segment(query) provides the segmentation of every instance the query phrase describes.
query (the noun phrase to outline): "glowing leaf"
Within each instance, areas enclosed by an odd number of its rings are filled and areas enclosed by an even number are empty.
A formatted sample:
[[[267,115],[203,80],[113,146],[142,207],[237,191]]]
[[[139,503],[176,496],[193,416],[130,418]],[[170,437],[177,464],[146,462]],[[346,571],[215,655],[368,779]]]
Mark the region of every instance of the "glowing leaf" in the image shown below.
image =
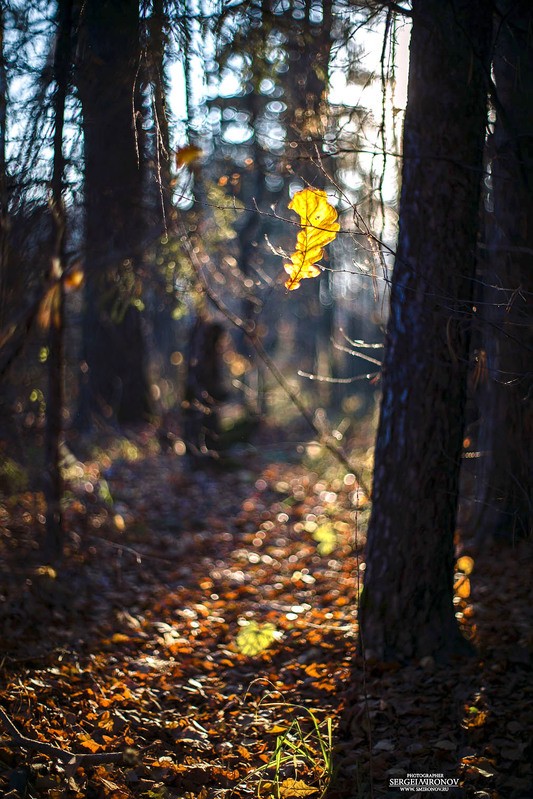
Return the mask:
[[[278,724],[276,724],[271,728],[264,731],[270,734],[275,734],[277,735],[285,733],[289,729],[287,726],[283,726]]]
[[[465,719],[468,728],[477,727],[482,727],[486,723],[488,715],[486,711],[479,711],[475,708],[471,708],[469,711],[469,715],[467,719]]]
[[[290,290],[297,289],[302,279],[315,277],[319,275],[321,270],[316,264],[323,256],[325,246],[335,239],[340,226],[337,220],[338,214],[334,207],[328,202],[326,191],[310,188],[306,188],[296,193],[287,207],[299,214],[302,228],[298,234],[295,251],[291,256],[291,260],[283,265],[289,277],[284,285]]]
[[[175,156],[176,160],[176,165],[178,169],[182,167],[190,164],[201,156],[203,151],[198,147],[194,145],[188,145],[178,149]]]
[[[297,780],[289,778],[282,781],[279,786],[279,795],[284,799],[289,799],[289,797],[305,797],[318,792],[318,789],[308,785],[302,780]]]
[[[456,565],[456,569],[461,572],[468,576],[472,573],[474,566],[474,559],[469,556],[461,556],[457,561]]]
[[[115,524],[116,529],[122,532],[125,530],[125,522],[123,516],[119,514],[115,514],[113,518],[113,520]]]
[[[470,596],[470,582],[469,578],[463,575],[459,575],[455,581],[454,586],[454,590],[455,594],[461,598],[466,599]]]
[[[253,656],[259,654],[270,646],[276,640],[281,636],[272,623],[259,624],[253,621],[241,629],[236,638],[236,644],[241,653],[248,656]]]
[[[64,286],[67,293],[76,290],[80,287],[83,282],[84,278],[84,274],[82,269],[78,268],[65,273],[63,279]]]
[[[320,556],[327,556],[333,553],[337,545],[337,536],[336,532],[330,524],[323,524],[313,533],[313,537],[317,543],[317,549]]]
[[[111,639],[112,644],[113,643],[125,643],[130,641],[131,640],[129,636],[122,633],[114,633]]]
[[[48,565],[38,566],[34,573],[40,576],[45,576],[51,579],[57,579],[57,574],[56,570],[52,567]]]

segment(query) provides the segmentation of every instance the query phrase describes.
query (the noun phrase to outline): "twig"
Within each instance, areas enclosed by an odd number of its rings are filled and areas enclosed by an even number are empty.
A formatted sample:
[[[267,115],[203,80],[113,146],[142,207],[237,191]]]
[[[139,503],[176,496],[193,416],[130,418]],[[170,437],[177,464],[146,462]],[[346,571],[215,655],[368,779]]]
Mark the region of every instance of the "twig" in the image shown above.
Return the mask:
[[[258,355],[274,378],[311,428],[323,446],[344,466],[355,476],[362,491],[367,498],[371,500],[371,492],[360,472],[350,461],[343,451],[329,438],[325,436],[323,431],[315,424],[311,412],[290,385],[275,363],[266,352],[255,330],[255,326],[248,324],[228,308],[224,302],[214,293],[206,280],[184,227],[182,227],[180,238],[203,289],[209,298],[221,313],[234,325],[243,332]]]
[[[300,370],[297,371],[298,376],[319,382],[342,385],[352,384],[357,381],[367,380],[371,377],[373,377],[379,374],[379,372],[354,376],[347,378],[341,378],[311,373]]]
[[[380,367],[383,367],[383,362],[368,355],[347,347],[334,341],[333,344],[334,348],[338,350],[359,358],[376,365]]]
[[[75,753],[65,749],[60,748],[49,743],[36,740],[25,736],[17,727],[5,711],[0,706],[0,719],[11,734],[11,742],[29,750],[37,751],[56,759],[70,764],[91,765],[105,763],[121,763],[124,758],[124,752],[102,753]]]

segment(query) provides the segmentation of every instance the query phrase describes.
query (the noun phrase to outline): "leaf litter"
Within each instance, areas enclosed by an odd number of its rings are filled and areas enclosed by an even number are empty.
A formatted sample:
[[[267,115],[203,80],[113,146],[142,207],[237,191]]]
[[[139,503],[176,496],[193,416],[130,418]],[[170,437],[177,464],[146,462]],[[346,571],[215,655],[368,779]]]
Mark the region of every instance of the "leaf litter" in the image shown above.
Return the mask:
[[[181,459],[151,450],[149,430],[137,443],[140,457],[130,460],[97,459],[81,464],[83,477],[71,491],[65,512],[68,538],[63,564],[54,568],[40,561],[43,503],[40,494],[22,493],[0,506],[2,581],[0,616],[2,639],[1,706],[24,736],[78,754],[123,753],[120,762],[60,762],[42,751],[24,749],[6,735],[0,739],[0,790],[2,796],[133,799],[177,799],[181,797],[322,796],[330,784],[329,796],[381,796],[391,778],[415,771],[459,776],[464,796],[527,797],[532,785],[530,730],[533,726],[528,578],[515,564],[531,562],[531,543],[484,551],[458,560],[457,573],[463,587],[456,598],[462,626],[478,647],[478,658],[442,667],[429,658],[407,667],[363,660],[357,643],[357,600],[364,570],[363,533],[368,508],[359,509],[353,482],[330,464],[319,471],[257,450],[244,455],[238,469],[193,471]],[[105,497],[98,490],[99,479],[106,481]]]

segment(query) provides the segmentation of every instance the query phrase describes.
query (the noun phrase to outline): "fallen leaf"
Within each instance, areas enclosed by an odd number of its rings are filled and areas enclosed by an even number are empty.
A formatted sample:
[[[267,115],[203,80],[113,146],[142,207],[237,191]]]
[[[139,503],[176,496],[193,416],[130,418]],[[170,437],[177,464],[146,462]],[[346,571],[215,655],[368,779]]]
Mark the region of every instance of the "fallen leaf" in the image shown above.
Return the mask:
[[[442,750],[449,751],[453,751],[457,748],[455,743],[451,741],[447,740],[440,740],[435,743],[435,748]]]
[[[118,643],[123,643],[131,641],[130,636],[122,633],[114,633],[111,639],[111,642],[115,644]]]
[[[327,557],[333,553],[336,548],[338,538],[336,532],[330,524],[322,524],[313,534],[314,541],[317,541],[317,550],[319,555]]]
[[[384,740],[378,741],[373,748],[373,751],[378,752],[382,751],[385,752],[390,752],[394,751],[396,747],[392,740],[385,739]]]
[[[482,758],[478,763],[472,762],[468,762],[468,768],[474,770],[482,776],[488,778],[495,776],[497,772],[490,762]]]
[[[297,780],[289,778],[280,783],[279,788],[279,796],[282,797],[304,797],[318,792],[318,789],[308,785],[302,780]]]
[[[89,750],[90,752],[95,753],[99,752],[103,747],[95,741],[87,734],[79,734],[79,739],[81,746]]]
[[[240,630],[236,638],[236,644],[240,652],[245,655],[252,656],[259,654],[270,646],[275,640],[279,639],[280,636],[274,624],[270,623],[260,624],[254,621],[252,621]]]

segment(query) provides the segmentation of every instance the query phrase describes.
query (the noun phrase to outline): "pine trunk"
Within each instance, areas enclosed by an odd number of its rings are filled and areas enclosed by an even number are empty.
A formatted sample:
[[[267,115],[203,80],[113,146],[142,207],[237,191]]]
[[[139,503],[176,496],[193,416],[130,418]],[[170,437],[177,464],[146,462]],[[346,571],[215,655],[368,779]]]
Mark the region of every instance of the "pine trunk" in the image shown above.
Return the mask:
[[[361,606],[361,636],[367,655],[404,660],[430,655],[443,657],[466,648],[455,621],[453,603],[453,544],[463,432],[470,321],[486,112],[485,80],[491,28],[489,4],[481,0],[420,0],[414,2],[408,103],[405,122],[399,239],[393,278],[383,377],[383,394],[375,457],[373,506],[368,535],[367,563]]]
[[[145,371],[145,346],[138,300],[142,294],[138,266],[142,256],[143,224],[142,191],[143,187],[141,130],[139,124],[139,10],[137,0],[88,0],[82,6],[79,85],[82,103],[85,156],[85,208],[86,276],[81,381],[80,426],[89,427],[95,419],[110,423],[135,423],[145,420],[150,410],[148,382]]]
[[[63,198],[65,163],[63,148],[65,109],[70,83],[72,60],[72,26],[73,0],[58,0],[58,31],[54,67],[55,90],[54,103],[54,154],[51,187],[52,193],[53,231],[51,277],[57,279],[57,298],[55,310],[51,317],[48,335],[48,391],[46,401],[45,463],[44,490],[46,505],[46,528],[45,551],[50,560],[55,561],[61,559],[64,539],[61,506],[63,483],[60,460],[60,452],[63,423],[64,399],[64,296],[62,280],[65,254],[66,216]]]
[[[533,345],[533,321],[532,316],[533,272],[531,268],[533,240],[533,7],[529,1],[501,0],[498,6],[494,62],[494,75],[496,86],[496,121],[490,144],[492,182],[486,221],[487,239],[480,279],[482,287],[482,305],[479,312],[482,322],[482,346],[486,370],[480,373],[480,425],[477,447],[481,454],[477,491],[477,535],[480,542],[495,534],[510,537],[529,534],[532,529],[531,475],[533,471],[533,386],[531,364]]]
[[[2,286],[4,277],[7,272],[8,213],[8,201],[9,195],[7,181],[7,154],[6,137],[7,115],[7,90],[8,86],[7,75],[7,68],[4,50],[4,28],[5,24],[3,3],[0,3],[0,287]],[[4,300],[2,291],[0,291],[0,318],[4,319],[2,304]]]

